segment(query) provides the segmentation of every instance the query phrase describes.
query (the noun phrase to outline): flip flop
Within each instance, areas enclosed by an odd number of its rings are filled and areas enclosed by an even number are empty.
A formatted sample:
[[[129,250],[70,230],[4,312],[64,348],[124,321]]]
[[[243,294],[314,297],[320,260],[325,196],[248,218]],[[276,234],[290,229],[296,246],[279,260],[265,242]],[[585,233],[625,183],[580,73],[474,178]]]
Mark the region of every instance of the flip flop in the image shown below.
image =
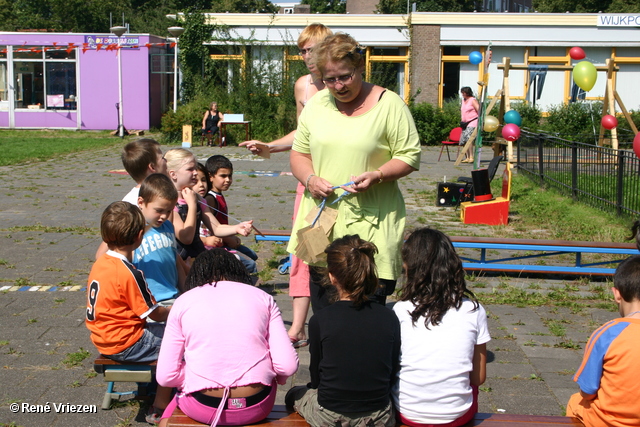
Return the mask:
[[[300,348],[308,346],[308,340],[304,339],[306,340],[299,340],[292,342],[293,347],[297,349],[298,348]]]
[[[159,424],[161,420],[162,414],[165,411],[154,407],[155,406],[150,406],[146,416],[145,417],[145,421],[150,424],[155,425]]]

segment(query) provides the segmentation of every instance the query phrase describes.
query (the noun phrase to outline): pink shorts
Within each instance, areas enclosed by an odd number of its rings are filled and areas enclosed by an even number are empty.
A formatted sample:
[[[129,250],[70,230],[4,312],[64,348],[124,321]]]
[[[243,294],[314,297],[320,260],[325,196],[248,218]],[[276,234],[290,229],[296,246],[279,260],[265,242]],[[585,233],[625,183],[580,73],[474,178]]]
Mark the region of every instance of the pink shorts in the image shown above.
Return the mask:
[[[397,412],[399,421],[407,426],[414,427],[457,427],[462,426],[466,424],[473,419],[478,410],[478,393],[479,391],[477,386],[471,386],[473,395],[473,401],[471,406],[468,411],[457,419],[451,422],[443,424],[423,424],[414,422],[407,419],[399,412]]]
[[[290,273],[289,294],[292,297],[310,297],[309,282],[309,269],[307,264],[291,253],[290,261],[291,261]],[[294,204],[294,213],[293,218],[294,222],[297,216],[300,203],[305,191],[305,187],[299,182],[296,191],[296,198]]]
[[[238,409],[224,409],[217,425],[243,425],[256,423],[266,418],[272,410],[274,405],[277,391],[277,386],[274,380],[270,394],[262,401],[254,405]],[[213,421],[217,413],[217,408],[205,405],[196,400],[191,394],[185,395],[177,393],[172,400],[163,413],[162,418],[169,418],[177,407],[178,407],[190,418],[198,422],[210,425]],[[228,405],[231,404],[233,399],[229,398]]]

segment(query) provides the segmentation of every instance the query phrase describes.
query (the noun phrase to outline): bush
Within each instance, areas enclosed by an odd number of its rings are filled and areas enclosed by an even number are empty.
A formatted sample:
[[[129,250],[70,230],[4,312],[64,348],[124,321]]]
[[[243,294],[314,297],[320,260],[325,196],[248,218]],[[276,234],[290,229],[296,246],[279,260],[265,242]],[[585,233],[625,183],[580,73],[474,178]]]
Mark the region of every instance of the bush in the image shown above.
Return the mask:
[[[422,145],[439,145],[441,141],[446,140],[451,129],[459,126],[460,118],[460,106],[459,102],[454,101],[450,102],[446,102],[443,109],[434,106],[428,103],[415,104],[409,107],[415,122]]]
[[[602,103],[598,102],[577,102],[566,105],[559,105],[553,106],[548,110],[549,115],[540,127],[545,131],[563,138],[583,142],[588,142],[592,143],[597,140],[602,112]]]

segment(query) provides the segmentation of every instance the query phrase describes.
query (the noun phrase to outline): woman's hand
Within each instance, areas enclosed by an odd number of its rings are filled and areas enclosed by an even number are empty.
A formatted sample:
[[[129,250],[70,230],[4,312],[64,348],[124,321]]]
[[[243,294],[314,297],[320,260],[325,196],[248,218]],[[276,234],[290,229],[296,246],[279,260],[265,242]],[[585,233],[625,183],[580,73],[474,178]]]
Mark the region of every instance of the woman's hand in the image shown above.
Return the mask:
[[[340,187],[347,191],[353,193],[363,192],[368,190],[372,185],[376,184],[380,181],[381,175],[379,171],[373,171],[369,172],[365,172],[358,176],[352,176],[351,180],[355,183],[349,187]]]
[[[255,140],[248,140],[250,141],[245,141],[239,144],[239,146],[241,146],[245,147],[254,154],[258,155],[262,150],[261,148],[257,146],[258,142],[260,144],[265,144],[261,141]]]
[[[318,199],[322,199],[328,196],[334,192],[332,184],[324,179],[320,177],[313,175],[308,179],[307,184],[307,189],[311,194],[313,198]]]
[[[247,236],[251,233],[252,227],[252,220],[248,221],[246,221],[241,223],[236,226],[236,233],[241,235],[243,236]]]
[[[193,191],[190,187],[185,187],[181,192],[182,197],[186,202],[188,206],[189,209],[196,209],[198,199],[199,195]]]

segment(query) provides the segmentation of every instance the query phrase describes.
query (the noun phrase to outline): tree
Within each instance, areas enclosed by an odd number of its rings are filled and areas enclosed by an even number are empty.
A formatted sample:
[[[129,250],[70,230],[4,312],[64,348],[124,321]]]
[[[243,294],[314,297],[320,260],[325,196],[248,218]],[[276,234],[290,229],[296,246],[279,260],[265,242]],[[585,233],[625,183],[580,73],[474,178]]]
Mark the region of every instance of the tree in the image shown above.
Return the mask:
[[[476,1],[470,0],[419,0],[415,1],[409,1],[416,4],[416,11],[421,12],[473,12],[476,8]],[[406,0],[380,0],[376,9],[379,13],[388,14],[407,14],[407,4]]]
[[[235,13],[276,13],[279,9],[268,0],[219,0],[212,3],[208,11],[215,13],[222,13],[226,12]]]
[[[346,0],[302,0],[300,4],[306,4],[310,5],[310,13],[333,14],[342,14],[346,13]]]
[[[533,4],[533,8],[540,13],[563,13],[567,12],[576,13],[596,13],[600,11],[606,11],[608,8],[612,0],[534,0]]]

